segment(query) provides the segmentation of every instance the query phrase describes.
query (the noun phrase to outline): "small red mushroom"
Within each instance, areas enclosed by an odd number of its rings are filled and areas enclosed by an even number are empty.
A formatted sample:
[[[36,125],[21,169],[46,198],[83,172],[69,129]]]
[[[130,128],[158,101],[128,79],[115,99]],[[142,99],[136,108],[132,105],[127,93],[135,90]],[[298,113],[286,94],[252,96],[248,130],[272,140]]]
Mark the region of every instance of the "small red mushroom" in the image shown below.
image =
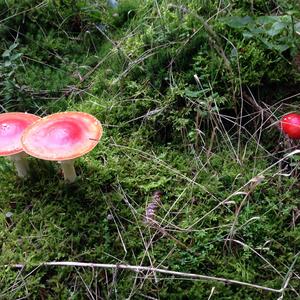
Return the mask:
[[[280,122],[280,126],[283,131],[289,138],[294,139],[300,139],[300,114],[294,113],[289,113],[281,118]]]
[[[27,155],[23,151],[21,143],[21,136],[24,130],[30,125],[41,118],[37,116],[32,114],[18,112],[13,113],[6,113],[0,114],[0,156],[7,156],[10,160],[14,162],[19,177],[27,177],[28,168],[28,162],[24,159]]]
[[[53,114],[41,119],[25,130],[21,139],[24,151],[32,156],[45,160],[53,161],[57,161],[61,164],[65,180],[69,182],[74,182],[76,178],[76,173],[74,167],[74,159],[82,156],[90,151],[96,146],[102,135],[103,130],[100,122],[93,116],[89,114],[81,112],[63,112],[59,113]]]

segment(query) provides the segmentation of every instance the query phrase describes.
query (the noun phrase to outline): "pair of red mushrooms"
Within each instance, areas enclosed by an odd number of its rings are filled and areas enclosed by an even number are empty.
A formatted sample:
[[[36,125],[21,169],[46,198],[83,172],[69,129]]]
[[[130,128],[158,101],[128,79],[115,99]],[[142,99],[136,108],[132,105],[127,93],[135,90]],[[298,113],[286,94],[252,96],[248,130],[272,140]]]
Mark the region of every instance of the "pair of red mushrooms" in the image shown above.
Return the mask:
[[[26,177],[29,169],[26,157],[28,155],[44,160],[57,161],[61,164],[65,180],[69,182],[74,182],[76,178],[76,173],[74,167],[74,159],[79,157],[89,152],[96,146],[102,135],[103,130],[101,124],[96,118],[89,114],[81,112],[65,112],[53,114],[43,118],[37,116],[32,114],[18,112],[16,113],[6,113],[0,114],[0,156],[8,156],[10,160],[14,162],[17,172],[20,177]]]
[[[54,161],[58,161],[62,167],[65,180],[70,182],[74,182],[76,178],[76,173],[74,167],[74,159],[83,155],[89,152],[96,146],[102,135],[103,130],[101,124],[96,118],[89,114],[80,112],[64,112],[55,114],[42,118],[35,115],[24,113],[6,113],[0,114],[0,156],[8,156],[14,163],[20,177],[26,177],[28,170],[28,164],[25,158],[27,154],[40,159]],[[300,139],[300,115],[296,113],[291,113],[282,117],[280,121],[280,127],[285,134],[290,138],[295,139]]]

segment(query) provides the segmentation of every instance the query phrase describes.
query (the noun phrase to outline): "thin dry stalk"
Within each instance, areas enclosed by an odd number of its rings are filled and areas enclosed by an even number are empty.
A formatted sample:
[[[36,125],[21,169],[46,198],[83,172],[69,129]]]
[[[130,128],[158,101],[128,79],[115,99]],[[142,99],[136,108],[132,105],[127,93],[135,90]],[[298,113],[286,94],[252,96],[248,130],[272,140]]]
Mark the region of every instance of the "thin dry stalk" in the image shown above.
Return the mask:
[[[95,299],[90,289],[90,288],[82,277],[80,273],[81,272],[78,272],[77,268],[76,271],[78,275],[85,287],[87,292],[87,295],[89,299],[95,300]]]
[[[279,125],[277,121],[272,114],[272,113],[267,110],[263,109],[257,102],[254,97],[250,96],[245,92],[243,92],[242,96],[252,107],[253,108],[259,112],[265,117],[266,121],[270,123],[272,126],[273,124],[275,128],[281,132],[280,126]]]
[[[166,214],[163,219],[159,222],[156,219],[156,211],[158,210],[162,203],[161,199],[162,195],[162,191],[155,191],[153,195],[152,200],[148,206],[147,206],[144,218],[144,224],[152,228],[156,229],[157,232],[154,234],[150,242],[151,243],[155,236],[158,232],[162,234],[162,235],[172,239],[179,246],[187,251],[191,250],[183,243],[168,232],[162,226],[162,224],[172,209],[180,198],[180,197],[175,201]],[[183,191],[182,195],[184,193],[187,188]],[[199,255],[200,254],[194,253],[195,255]],[[176,218],[175,216],[173,219]]]
[[[6,21],[15,17],[19,15],[21,15],[33,10],[43,8],[41,7],[47,6],[48,2],[47,4],[48,1],[44,1],[40,3],[36,6],[30,8],[26,10],[19,12],[4,19],[0,20],[0,24],[6,22]]]
[[[186,229],[187,230],[189,230],[195,226],[204,219],[210,214],[230,200],[233,196],[240,195],[245,195],[248,193],[244,191],[246,187],[250,185],[248,184],[251,184],[252,179],[245,184],[241,187],[239,188],[225,199],[217,204],[217,205],[205,214],[195,222]],[[257,176],[262,176],[268,171],[280,163],[288,158],[300,153],[300,150],[294,150],[286,155],[282,158],[259,173]]]
[[[290,283],[286,280],[287,276],[285,277],[279,272],[277,268],[273,265],[262,255],[253,248],[247,244],[243,243],[243,242],[238,240],[232,239],[230,241],[238,244],[248,249],[256,255],[261,259],[272,269],[283,279],[285,283]],[[299,297],[299,293],[291,286],[292,291],[295,292]],[[296,274],[292,272],[292,275],[296,276]],[[289,268],[288,273],[291,271],[291,268]],[[287,286],[287,285],[285,286],[286,288]],[[226,239],[225,241],[227,241]],[[284,284],[282,285],[284,286]]]
[[[114,269],[121,269],[133,271],[139,273],[144,271],[149,272],[153,272],[172,275],[173,276],[185,278],[190,278],[196,280],[200,280],[220,282],[226,284],[234,284],[256,289],[277,293],[282,293],[285,288],[278,289],[240,281],[236,280],[228,279],[220,277],[210,276],[199,274],[180,272],[152,267],[136,265],[120,264],[112,264],[90,263],[82,262],[60,261],[54,261],[50,262],[46,262],[42,263],[37,267],[47,266],[76,267],[91,268]],[[16,264],[14,265],[6,265],[5,267],[19,268],[23,268],[26,266],[22,264]]]
[[[216,51],[223,59],[226,67],[232,75],[232,69],[229,61],[225,54],[218,36],[211,26],[200,16],[199,15],[192,12],[186,7],[182,5],[169,4],[169,8],[172,9],[178,9],[184,14],[190,14],[192,15],[199,20],[201,24],[212,39],[212,46]]]
[[[212,297],[215,290],[215,287],[212,287],[210,294],[208,298],[208,300],[210,300]]]
[[[264,180],[264,176],[261,175],[259,176],[260,175],[256,176],[249,181],[249,185],[246,187],[245,191],[245,195],[239,206],[237,207],[235,215],[235,218],[232,224],[230,232],[228,236],[229,236],[228,240],[231,241],[233,238],[236,232],[236,226],[238,222],[238,218],[242,208],[246,202],[249,197],[259,184]]]
[[[146,241],[140,226],[139,225],[137,214],[138,216],[138,214],[136,210],[128,200],[127,198],[128,198],[120,183],[119,184],[119,188],[122,193],[123,194],[125,203],[128,205],[134,217],[136,223],[138,227],[139,232],[141,237],[141,239],[145,248],[145,251],[142,258],[141,259],[140,265],[142,265],[146,256],[147,256],[152,267],[153,267],[153,262],[151,256],[149,252],[149,248],[151,244],[146,242]],[[132,289],[128,298],[129,298],[133,295],[135,291],[135,287],[137,284],[138,276],[136,276],[133,284]],[[155,271],[154,273],[154,277],[157,281]]]
[[[156,156],[141,150],[123,145],[117,144],[115,142],[110,144],[110,145],[121,149],[133,151],[137,153],[146,159],[150,160],[167,169],[174,174],[179,177],[197,186],[210,195],[213,199],[218,201],[218,199],[210,192],[208,190],[205,186],[198,183],[194,180],[183,174],[178,170],[169,166],[167,163],[160,159]]]
[[[290,279],[292,278],[293,272],[294,267],[297,261],[300,254],[300,252],[298,252],[295,256],[295,257],[285,277],[282,286],[281,291],[281,295],[278,299],[278,300],[282,300],[284,296],[284,294],[288,286]]]
[[[0,299],[2,299],[1,297],[5,295],[6,293],[16,291],[24,287],[26,288],[26,278],[30,277],[36,271],[40,268],[40,265],[37,266],[30,272],[25,276],[22,276],[21,273],[24,270],[25,266],[26,265],[22,265],[18,264],[18,265],[13,266],[21,270],[17,277],[17,279],[20,275],[21,279],[19,281],[15,280],[14,284],[2,292],[2,294],[0,294]],[[5,267],[10,267],[6,265]]]

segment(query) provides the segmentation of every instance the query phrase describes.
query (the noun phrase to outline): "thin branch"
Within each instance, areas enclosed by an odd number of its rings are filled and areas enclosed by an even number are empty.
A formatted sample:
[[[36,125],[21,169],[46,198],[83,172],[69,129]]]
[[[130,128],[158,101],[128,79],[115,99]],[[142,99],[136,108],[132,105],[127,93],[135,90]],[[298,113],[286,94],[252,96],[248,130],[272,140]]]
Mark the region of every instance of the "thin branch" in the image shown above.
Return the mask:
[[[291,265],[287,273],[283,283],[282,286],[281,291],[282,295],[277,299],[279,300],[283,299],[284,293],[287,288],[288,285],[291,278],[292,278],[293,272],[294,267],[297,261],[300,254],[300,252],[298,252],[295,256],[294,260]]]
[[[0,24],[6,22],[6,21],[19,15],[21,15],[33,10],[37,9],[42,8],[48,5],[47,2],[48,1],[43,1],[43,2],[34,7],[32,7],[26,10],[19,12],[4,19],[0,20]]]
[[[266,121],[275,126],[275,128],[281,132],[281,130],[280,126],[278,122],[272,114],[272,113],[262,108],[254,98],[255,97],[249,96],[245,91],[244,93],[243,91],[242,96],[254,109],[263,114],[263,115],[266,119]]]
[[[251,184],[252,179],[246,183],[235,191],[225,199],[217,204],[216,206],[206,213],[192,224],[185,230],[189,230],[200,222],[210,214],[223,205],[234,196],[239,195],[245,195],[248,193],[243,190],[250,184]],[[256,175],[257,177],[261,176],[269,170],[288,158],[300,153],[300,150],[298,149],[295,150],[289,153],[282,158],[271,165]]]
[[[169,274],[174,276],[178,276],[186,278],[191,278],[201,280],[214,281],[221,282],[227,284],[235,284],[266,291],[277,293],[282,293],[283,289],[276,289],[255,284],[219,277],[190,273],[180,272],[151,267],[134,265],[120,264],[112,264],[92,263],[80,262],[58,261],[54,261],[50,262],[45,262],[40,264],[39,267],[44,266],[54,266],[77,267],[102,268],[105,269],[121,269],[130,270],[136,272],[141,272],[143,271],[160,273],[165,274]],[[5,267],[19,268],[23,268],[26,266],[22,264],[16,264],[14,265],[5,265]]]

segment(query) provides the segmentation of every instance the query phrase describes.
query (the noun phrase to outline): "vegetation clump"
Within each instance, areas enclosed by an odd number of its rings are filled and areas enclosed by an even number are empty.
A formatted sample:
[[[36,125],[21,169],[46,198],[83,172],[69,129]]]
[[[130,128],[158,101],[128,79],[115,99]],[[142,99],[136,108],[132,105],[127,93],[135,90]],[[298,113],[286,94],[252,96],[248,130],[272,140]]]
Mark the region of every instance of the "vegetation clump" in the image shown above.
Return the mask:
[[[41,116],[64,111],[84,111],[97,117],[104,126],[104,135],[99,144],[92,152],[76,161],[77,181],[66,185],[58,166],[49,162],[29,158],[31,174],[26,180],[18,179],[7,160],[0,158],[0,252],[0,298],[61,299],[110,299],[214,299],[297,299],[300,293],[299,268],[299,153],[296,142],[286,138],[278,126],[277,120],[285,113],[299,110],[299,55],[300,9],[298,1],[197,1],[149,1],[121,0],[115,8],[102,1],[22,1],[8,0],[0,2],[0,54],[0,111],[26,111]],[[83,267],[79,262],[113,264],[110,268]],[[204,275],[203,279],[178,277],[176,272]],[[130,266],[144,266],[152,268],[133,272]],[[69,266],[58,266],[56,262],[74,262]],[[159,273],[160,269],[167,270],[172,274]]]

